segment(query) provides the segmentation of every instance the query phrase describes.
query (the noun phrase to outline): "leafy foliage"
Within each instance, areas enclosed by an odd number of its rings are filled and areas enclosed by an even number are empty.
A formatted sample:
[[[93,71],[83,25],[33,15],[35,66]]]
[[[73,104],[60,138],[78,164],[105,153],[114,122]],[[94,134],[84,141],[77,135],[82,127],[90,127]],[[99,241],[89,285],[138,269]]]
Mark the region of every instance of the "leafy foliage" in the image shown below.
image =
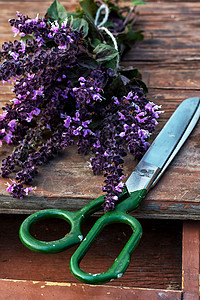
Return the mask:
[[[113,47],[112,46],[101,43],[102,44],[98,44],[98,45],[93,51],[94,54],[95,52],[97,62],[102,63],[109,61],[118,55],[118,51]]]
[[[94,18],[96,14],[98,7],[98,5],[92,0],[84,0],[80,2],[80,4],[85,14],[93,21],[94,21]]]
[[[66,10],[62,4],[57,0],[54,0],[54,1],[48,9],[47,12],[48,17],[53,21],[57,20],[59,25],[61,25],[62,22],[66,19],[68,15]]]

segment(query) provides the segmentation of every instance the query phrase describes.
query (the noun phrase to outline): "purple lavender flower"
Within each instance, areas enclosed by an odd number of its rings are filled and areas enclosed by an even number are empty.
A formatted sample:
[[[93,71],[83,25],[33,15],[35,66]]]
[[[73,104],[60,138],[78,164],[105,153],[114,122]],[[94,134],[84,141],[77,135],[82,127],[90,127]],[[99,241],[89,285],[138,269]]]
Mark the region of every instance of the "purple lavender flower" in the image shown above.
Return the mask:
[[[73,90],[73,94],[72,94],[76,99],[77,103],[77,107],[79,107],[82,105],[89,104],[95,101],[102,101],[103,99],[102,95],[99,93],[102,92],[102,86],[104,78],[104,76],[103,72],[99,70],[100,71],[95,72],[93,71],[88,78],[81,77],[78,79],[80,84],[80,87],[74,87]],[[101,80],[100,78],[101,75]]]
[[[19,54],[14,52],[10,52],[10,56],[12,56],[16,61],[19,57]]]
[[[104,211],[113,210],[123,190],[124,170],[123,172],[124,159],[128,151],[136,157],[140,157],[148,147],[147,139],[155,129],[160,112],[160,107],[149,101],[141,89],[128,83],[124,88],[127,92],[123,97],[117,97],[115,89],[110,88],[118,75],[114,72],[93,60],[93,54],[88,52],[86,41],[83,37],[83,32],[71,28],[66,20],[59,26],[58,22],[51,23],[47,18],[39,18],[38,15],[33,19],[18,13],[16,19],[10,19],[13,33],[22,37],[28,36],[27,40],[3,43],[0,53],[0,79],[3,83],[13,81],[15,97],[11,100],[11,104],[6,104],[3,108],[3,113],[0,118],[0,146],[5,142],[9,144],[13,143],[15,147],[12,153],[2,161],[1,175],[6,178],[13,172],[16,179],[7,184],[7,191],[14,197],[22,198],[30,193],[35,188],[23,186],[32,183],[39,170],[40,166],[54,158],[60,151],[74,144],[75,139],[79,153],[88,154],[92,152],[93,156],[90,162],[90,166],[94,174],[103,174],[105,180],[102,189],[105,194]],[[87,61],[95,62],[89,65]]]
[[[79,119],[80,115],[79,111],[76,111],[75,115],[76,116],[72,118],[74,122],[75,121],[80,121],[80,117]]]
[[[71,117],[69,116],[68,115],[64,121],[64,126],[67,128],[71,127],[70,126],[71,121]]]
[[[7,111],[6,112],[5,110],[1,116],[1,120],[5,119],[8,113]]]
[[[14,119],[12,120],[8,123],[8,127],[9,127],[11,131],[15,131],[15,126],[17,122],[17,121],[18,120]]]
[[[35,19],[32,19],[33,24],[37,24],[38,22],[39,15],[38,13]]]
[[[120,118],[118,119],[121,120],[125,120],[125,116],[120,112],[118,110],[118,114]]]
[[[11,131],[7,131],[9,132],[4,136],[4,139],[7,143],[8,144],[12,143],[12,139],[13,135]]]
[[[59,25],[57,21],[54,21],[54,22],[51,27],[50,30],[54,32],[52,33],[55,33],[59,31]]]
[[[39,24],[39,27],[44,28],[46,27],[46,23],[42,20]]]
[[[19,52],[25,53],[26,45],[22,40],[21,43],[21,49],[19,49]]]
[[[63,28],[63,29],[67,27],[68,20],[67,17],[63,23],[62,21],[61,28]]]
[[[18,35],[19,31],[19,29],[15,27],[12,27],[12,30],[14,34],[14,38],[15,37]]]

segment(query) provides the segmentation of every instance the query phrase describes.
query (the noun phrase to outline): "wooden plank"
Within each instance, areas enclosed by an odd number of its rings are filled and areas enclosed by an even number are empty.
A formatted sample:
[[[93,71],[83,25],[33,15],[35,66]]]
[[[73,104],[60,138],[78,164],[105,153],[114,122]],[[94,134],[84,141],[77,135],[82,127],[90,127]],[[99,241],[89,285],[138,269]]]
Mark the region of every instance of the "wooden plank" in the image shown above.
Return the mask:
[[[177,1],[166,1],[161,3],[160,1],[155,1],[157,2],[151,1],[147,1],[149,2],[145,5],[139,6],[138,8],[140,15],[150,16],[154,17],[152,18],[148,18],[152,21],[154,21],[155,16],[159,15],[160,19],[162,14],[163,18],[165,16],[169,16],[171,19],[171,16],[175,16],[180,15],[184,16],[185,15],[197,15],[198,13],[197,9],[198,9],[200,5],[199,1],[181,1],[181,4]],[[128,5],[128,2],[124,2],[127,3]],[[65,1],[62,2],[65,3]],[[129,5],[131,5],[130,2]]]
[[[156,133],[160,130],[181,101],[185,98],[199,95],[199,77],[198,66],[195,62],[194,57],[198,51],[198,41],[193,45],[194,22],[192,20],[191,15],[196,18],[200,8],[200,3],[187,2],[189,3],[153,3],[140,7],[139,28],[147,29],[155,34],[151,40],[146,32],[148,39],[138,45],[127,55],[123,64],[129,66],[138,66],[142,73],[144,79],[150,90],[150,97],[156,104],[161,104],[166,114],[162,114]],[[72,210],[81,208],[87,203],[101,194],[102,176],[94,176],[87,166],[90,156],[85,157],[78,155],[74,147],[65,151],[53,161],[42,168],[39,176],[35,179],[34,184],[38,186],[37,190],[28,199],[20,200],[11,198],[5,190],[6,179],[0,179],[0,212],[5,213],[30,213],[39,209],[56,207]],[[175,218],[200,219],[199,188],[198,180],[200,172],[199,143],[200,124],[195,129],[190,138],[156,187],[151,191],[135,214],[139,217],[164,218]],[[38,2],[27,2],[27,6],[22,2],[6,2],[0,1],[0,5],[2,13],[0,17],[0,28],[4,33],[3,37],[12,35],[7,31],[9,26],[7,19],[18,10],[34,16],[38,10]],[[0,100],[1,106],[13,98],[10,87],[6,85],[0,88]],[[126,159],[125,170],[127,176],[131,173],[137,162],[130,156]],[[12,147],[4,146],[1,150],[1,160],[11,152]],[[40,15],[44,14],[50,2],[40,2]],[[177,24],[180,37],[171,38],[169,34]],[[163,29],[162,38],[155,35],[157,29]],[[68,8],[72,9],[72,2],[61,2]],[[185,28],[186,23],[188,27],[185,34],[181,28]],[[165,31],[165,25],[169,27],[169,32]],[[169,194],[169,185],[172,189]],[[192,66],[190,60],[194,60]],[[170,17],[175,14],[175,18]],[[183,64],[185,58],[187,62]],[[188,33],[190,38],[186,37]]]
[[[183,300],[199,300],[199,244],[200,240],[199,236],[200,232],[200,223],[191,221],[189,222],[184,222],[183,225],[183,231],[182,264],[182,284],[183,296]]]
[[[139,70],[146,62],[149,66],[149,64],[156,64],[157,66],[161,64],[165,66],[168,65],[168,66],[172,65],[172,66],[181,64],[181,67],[186,68],[186,67],[190,68],[194,67],[195,70],[197,66],[194,64],[200,60],[198,49],[194,51],[190,50],[183,50],[171,51],[169,48],[169,52],[165,51],[160,51],[152,49],[152,50],[141,49],[138,47],[139,48],[132,52],[132,56],[130,53],[124,58],[124,62],[122,64],[127,61],[129,65],[131,63],[129,62],[134,62],[135,67],[139,62],[141,66],[140,66]]]
[[[186,68],[182,68],[182,65],[179,65],[171,67],[164,65],[165,66],[159,65],[161,66],[151,66],[151,68],[143,66],[139,68],[143,76],[143,79],[149,88],[150,89],[163,89],[163,95],[166,89],[174,90],[174,95],[177,89],[182,90],[200,90],[199,82],[200,78],[199,73],[197,68],[188,67]],[[129,63],[123,63],[123,65],[128,66],[133,65],[130,61]],[[135,62],[133,66],[138,66]],[[166,102],[161,102],[162,106]]]
[[[181,290],[181,253],[182,221],[140,220],[144,233],[139,245],[132,255],[130,264],[124,275],[118,279],[106,284],[106,286],[110,286],[159,289],[172,290]],[[69,270],[69,261],[76,248],[75,246],[61,253],[45,255],[31,251],[22,245],[18,237],[19,227],[26,216],[22,215],[1,215],[0,222],[1,233],[0,236],[0,278],[5,279],[21,279],[43,281],[48,281],[74,283],[80,283],[72,275]],[[130,236],[132,231],[128,225],[122,224],[113,224],[104,229],[81,262],[81,268],[87,272],[96,274],[105,271],[111,266]],[[68,224],[62,220],[51,219],[51,220],[42,221],[33,227],[31,231],[32,235],[38,239],[43,240],[54,240],[63,237],[69,230]],[[83,235],[85,236],[95,221],[96,221],[96,216],[87,220],[83,227]]]
[[[87,298],[96,299],[97,295],[104,299],[175,299],[190,300],[197,296],[197,278],[198,268],[192,266],[200,265],[197,258],[198,248],[197,242],[198,238],[196,225],[192,226],[184,225],[183,246],[183,287],[184,295],[180,290],[180,223],[165,221],[165,227],[162,222],[143,220],[144,236],[134,255],[131,264],[126,273],[119,281],[101,287],[79,284],[66,273],[66,266],[74,249],[62,254],[46,256],[31,252],[23,247],[17,239],[17,232],[24,216],[2,216],[0,257],[0,277],[13,279],[0,279],[0,294],[15,299],[51,299],[67,297],[82,299]],[[156,3],[152,0],[148,5],[139,7],[140,15],[137,28],[145,30],[145,40],[131,51],[125,58],[124,64],[138,66],[142,72],[146,83],[150,88],[150,96],[156,103],[161,104],[166,112],[162,117],[157,133],[161,128],[180,102],[185,98],[192,96],[199,96],[199,79],[197,62],[199,61],[199,23],[200,3],[183,1]],[[64,153],[45,167],[36,181],[38,188],[33,196],[23,200],[12,199],[3,192],[5,180],[0,180],[1,199],[0,212],[29,213],[36,210],[49,207],[76,209],[81,207],[100,194],[99,188],[103,179],[89,174],[86,164],[88,157],[82,158],[73,149]],[[148,196],[140,208],[135,214],[139,217],[200,219],[199,188],[199,138],[200,126],[198,125],[189,140],[157,186]],[[109,267],[112,262],[111,251],[116,257],[117,252],[128,237],[129,231],[126,227],[119,228],[117,224],[112,230],[112,239],[110,233],[107,229],[94,246],[93,250],[84,258],[83,268],[89,267],[91,272],[98,272],[97,268]],[[0,43],[14,38],[10,36],[10,29],[7,20],[15,15],[16,10],[35,16],[40,6],[40,15],[44,14],[51,1],[25,1],[0,1],[1,14],[0,19],[0,28],[1,32]],[[65,234],[66,228],[61,224],[56,227],[54,223],[41,225],[32,230],[37,237],[42,238],[41,230],[45,237],[49,231],[56,239],[58,232]],[[10,100],[12,95],[7,87],[2,87],[0,91],[0,99],[1,105]],[[128,175],[136,163],[130,156],[127,161],[126,172]],[[60,1],[69,9],[76,6],[74,1]],[[1,153],[2,159],[11,151],[11,147],[5,147]],[[90,220],[84,230],[93,225]],[[20,278],[29,280],[16,280]],[[91,260],[95,258],[95,264]],[[54,282],[57,278],[59,283]]]
[[[137,9],[140,15],[137,21],[137,28],[144,30],[145,36],[148,36],[152,38],[156,36],[167,36],[172,37],[174,36],[179,37],[182,35],[192,36],[198,38],[197,34],[199,29],[198,22],[199,11],[200,7],[199,3],[187,2],[189,3],[182,3],[182,5],[179,3],[153,3],[149,2],[148,4],[143,6],[139,6]],[[0,1],[1,8],[3,13],[2,18],[0,25],[1,34],[6,35],[9,39],[12,34],[11,29],[7,20],[15,17],[17,9],[23,13],[28,14],[33,18],[38,12],[38,2],[27,2],[26,6],[23,1],[17,1],[13,3],[9,1],[5,3]],[[62,4],[67,8],[65,9],[71,10],[75,8],[78,2],[79,1],[62,1]],[[47,9],[50,5],[51,1],[43,2],[39,2],[40,8],[40,15],[44,15]],[[124,4],[130,5],[130,3],[128,2]],[[32,9],[30,11],[30,4]]]
[[[0,292],[3,298],[1,299],[9,299],[16,300],[20,299],[29,300],[44,300],[44,299],[48,300],[61,299],[66,299],[80,300],[78,299],[85,300],[89,299],[94,300],[98,298],[108,300],[118,300],[122,299],[139,300],[149,299],[160,300],[164,299],[171,300],[181,300],[181,292],[179,291],[158,290],[152,289],[137,289],[135,288],[123,287],[97,286],[93,286],[81,284],[69,283],[45,282],[38,281],[16,280],[0,280]]]
[[[7,195],[4,186],[8,179],[1,179],[0,183],[1,187],[1,211],[4,212],[14,211],[19,212],[30,212],[39,209],[56,207],[65,209],[76,210],[88,203],[91,199],[101,195],[101,191],[99,187],[103,182],[103,176],[93,176],[92,172],[87,167],[88,156],[84,157],[77,154],[76,149],[72,148],[66,151],[41,169],[40,175],[34,180],[37,186],[37,190],[33,192],[32,196],[22,199],[14,199]],[[152,217],[152,213],[156,217],[168,217],[191,218],[199,219],[200,215],[199,194],[199,150],[198,145],[199,125],[192,134],[190,139],[181,150],[158,184],[147,196],[140,207],[137,211],[137,215],[141,217]],[[135,164],[133,158],[129,157],[125,169],[127,174],[131,173]],[[1,149],[6,152],[0,154],[3,159],[9,152],[10,147],[5,147]],[[187,184],[192,180],[192,186]],[[172,189],[169,194],[169,187]]]
[[[39,179],[35,178],[35,183],[38,187],[34,194],[26,199],[21,200],[12,198],[7,195],[4,184],[8,181],[2,178],[0,182],[1,188],[1,212],[9,213],[15,210],[16,213],[20,212],[27,213],[40,209],[54,207],[75,210],[82,207],[92,199],[100,195],[101,191],[99,187],[103,182],[103,177],[99,176],[93,176],[92,172],[87,168],[87,161],[89,161],[89,156],[84,157],[77,154],[75,146],[73,149],[64,151],[65,152],[47,165],[42,168]],[[170,218],[192,218],[199,219],[199,173],[200,169],[199,156],[199,124],[193,132],[189,140],[176,158],[154,190],[150,192],[137,212],[137,216],[142,217],[157,217],[161,218],[165,217]],[[162,117],[159,128],[163,125],[184,97],[198,96],[198,92],[195,94],[189,89],[185,95],[182,90],[175,91],[169,90],[164,94],[162,90],[156,90],[152,88],[150,91],[150,97],[155,98],[156,103],[163,104],[163,108],[166,112]],[[126,166],[126,171],[127,175],[131,173],[136,163],[129,155]],[[6,157],[12,148],[7,146],[2,148],[1,158]],[[188,188],[188,180],[190,179],[193,185]],[[169,186],[170,186],[173,193],[169,193]]]

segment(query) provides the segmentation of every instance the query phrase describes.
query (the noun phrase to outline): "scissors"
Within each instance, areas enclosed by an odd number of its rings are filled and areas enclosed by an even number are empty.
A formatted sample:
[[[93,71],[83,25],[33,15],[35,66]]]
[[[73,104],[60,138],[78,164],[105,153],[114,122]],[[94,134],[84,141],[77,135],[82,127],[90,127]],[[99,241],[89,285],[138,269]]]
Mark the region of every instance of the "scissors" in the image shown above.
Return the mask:
[[[200,98],[194,97],[186,99],[182,102],[165,125],[148,150],[138,164],[126,182],[125,187],[120,197],[114,211],[108,212],[99,218],[84,239],[81,230],[81,225],[91,214],[102,209],[102,205],[104,202],[104,196],[97,198],[78,211],[74,212],[60,209],[48,209],[37,212],[25,219],[20,228],[19,235],[22,242],[28,248],[37,252],[46,253],[55,253],[63,251],[79,242],[80,245],[72,256],[70,262],[70,269],[73,275],[79,280],[86,283],[95,284],[102,284],[121,277],[129,265],[131,255],[141,239],[142,233],[142,228],[138,220],[127,214],[137,208],[147,193],[157,182],[165,170],[179,150],[195,126],[200,116]],[[79,264],[94,241],[104,227],[112,223],[126,223],[131,227],[133,232],[131,236],[121,252],[112,265],[108,270],[102,273],[96,274],[87,273],[80,269]],[[30,231],[31,226],[39,220],[48,218],[58,218],[63,219],[71,225],[71,230],[65,237],[51,242],[40,241],[31,236]]]

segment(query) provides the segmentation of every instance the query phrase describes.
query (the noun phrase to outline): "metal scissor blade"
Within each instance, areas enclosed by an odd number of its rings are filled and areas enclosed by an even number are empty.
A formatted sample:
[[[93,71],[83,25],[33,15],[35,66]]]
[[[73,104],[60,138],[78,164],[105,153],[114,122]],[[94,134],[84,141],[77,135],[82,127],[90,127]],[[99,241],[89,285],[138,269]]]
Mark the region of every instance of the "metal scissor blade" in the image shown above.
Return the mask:
[[[190,122],[177,145],[171,155],[162,168],[157,176],[154,180],[152,184],[151,183],[151,188],[155,185],[162,175],[166,169],[178,152],[184,143],[187,139],[197,123],[200,116],[200,103],[199,101],[199,105],[194,113],[193,117]]]
[[[150,189],[151,186],[155,185],[158,180],[174,157],[177,153],[187,138],[196,124],[199,118],[200,114],[200,98],[195,97],[184,100],[179,106],[168,121],[150,147],[126,182],[126,186],[129,193],[143,188]]]

